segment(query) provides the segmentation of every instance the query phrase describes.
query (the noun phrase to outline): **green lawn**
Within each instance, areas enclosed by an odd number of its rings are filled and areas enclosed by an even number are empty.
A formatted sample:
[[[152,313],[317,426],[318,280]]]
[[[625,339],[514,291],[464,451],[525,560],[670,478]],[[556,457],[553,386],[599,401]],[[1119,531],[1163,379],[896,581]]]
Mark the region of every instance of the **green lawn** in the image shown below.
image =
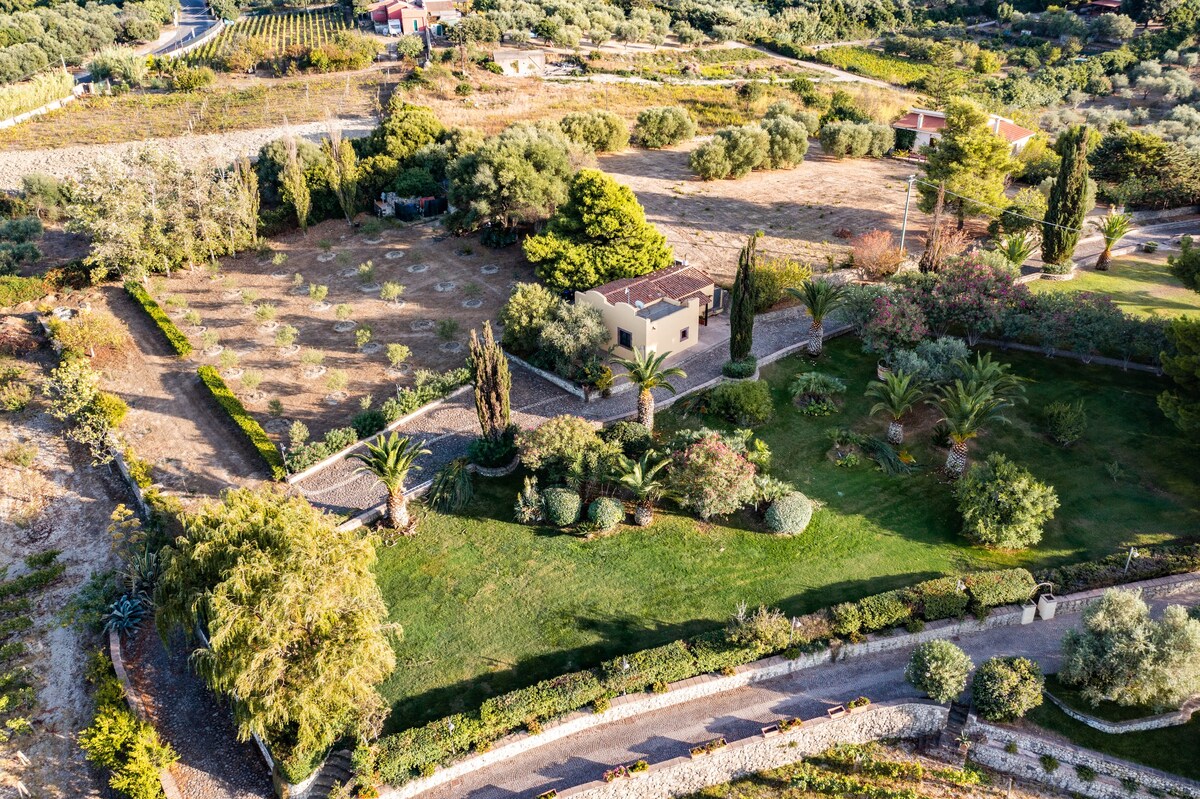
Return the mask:
[[[1027,714],[1026,720],[1047,730],[1061,735],[1082,747],[1156,768],[1193,779],[1200,779],[1200,760],[1185,754],[1200,752],[1200,715],[1196,715],[1188,724],[1156,730],[1114,735],[1101,732],[1071,718],[1050,703],[1046,703]]]
[[[860,353],[857,339],[831,341],[821,367],[846,379],[850,388],[843,412],[824,418],[803,417],[791,406],[785,387],[802,362],[790,358],[763,370],[778,400],[779,412],[760,432],[775,452],[773,471],[824,504],[803,536],[779,538],[763,534],[750,513],[710,525],[664,512],[649,530],[622,527],[618,534],[589,541],[557,531],[513,524],[511,506],[521,479],[477,480],[477,499],[464,515],[429,514],[416,536],[380,551],[379,580],[393,620],[405,626],[405,637],[397,646],[399,666],[382,690],[396,708],[388,727],[396,729],[476,705],[482,698],[620,654],[709,629],[723,622],[739,602],[769,603],[795,614],[955,571],[1021,565],[1036,567],[1108,554],[1126,543],[1163,541],[1200,526],[1200,466],[1158,411],[1154,399],[1163,386],[1156,378],[1037,355],[1001,353],[1030,379],[1029,404],[1014,414],[1014,424],[977,443],[976,451],[1004,450],[1057,488],[1063,504],[1040,546],[1025,553],[999,553],[965,545],[958,535],[953,499],[932,470],[908,477],[888,477],[868,465],[844,470],[827,459],[827,428],[846,424],[882,433],[885,423],[864,417],[871,402],[861,395],[874,372],[874,359]],[[1040,434],[1040,409],[1049,401],[1086,398],[1091,422],[1085,438],[1068,451],[1054,446]],[[940,466],[945,454],[932,448],[926,432],[912,431],[911,451],[922,465]],[[662,412],[662,429],[700,422]],[[1125,475],[1114,483],[1103,466],[1119,460]]]
[[[1125,706],[1106,701],[1094,706],[1080,694],[1079,690],[1059,682],[1056,674],[1046,675],[1045,689],[1070,708],[1096,718],[1112,722],[1120,722],[1149,717],[1162,712],[1146,706]]]
[[[1200,314],[1200,295],[1185,288],[1169,271],[1166,256],[1157,254],[1115,259],[1106,273],[1089,270],[1077,271],[1075,279],[1068,281],[1050,281],[1040,280],[1029,284],[1034,291],[1086,291],[1107,295],[1126,312],[1137,315],[1171,317]]]

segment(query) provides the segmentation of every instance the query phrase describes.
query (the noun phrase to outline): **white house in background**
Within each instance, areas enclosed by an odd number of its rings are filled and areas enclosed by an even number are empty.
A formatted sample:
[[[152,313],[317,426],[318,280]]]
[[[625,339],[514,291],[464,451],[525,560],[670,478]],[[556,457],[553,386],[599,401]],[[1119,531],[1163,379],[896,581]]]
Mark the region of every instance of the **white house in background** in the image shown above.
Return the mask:
[[[593,306],[600,311],[609,334],[609,344],[620,357],[630,357],[634,349],[677,353],[694,345],[698,341],[700,327],[707,325],[709,312],[714,310],[715,285],[710,277],[701,270],[683,263],[676,264],[639,277],[616,280],[587,291],[575,293],[575,303]]]
[[[893,128],[899,131],[909,131],[915,134],[915,141],[911,149],[915,152],[931,144],[934,139],[940,138],[940,131],[946,126],[946,114],[941,111],[921,109],[914,109],[892,124]],[[988,114],[988,121],[992,131],[1010,143],[1014,154],[1023,149],[1036,133],[1015,124],[1012,120],[993,114]]]

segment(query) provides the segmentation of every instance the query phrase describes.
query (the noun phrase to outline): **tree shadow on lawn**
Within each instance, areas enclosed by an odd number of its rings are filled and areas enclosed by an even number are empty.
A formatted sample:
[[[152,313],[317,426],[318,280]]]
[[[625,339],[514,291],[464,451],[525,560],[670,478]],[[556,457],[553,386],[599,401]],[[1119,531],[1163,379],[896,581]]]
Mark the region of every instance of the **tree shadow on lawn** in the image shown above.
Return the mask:
[[[385,724],[384,734],[393,733],[459,712],[473,712],[487,698],[523,688],[566,673],[597,667],[607,660],[721,628],[726,622],[700,618],[672,623],[612,613],[603,617],[596,614],[574,618],[575,629],[595,635],[599,640],[592,645],[561,650],[519,660],[508,667],[396,701]],[[848,580],[816,588],[769,603],[789,615],[800,615],[831,605],[906,586],[943,575],[936,572],[917,572],[883,578]]]

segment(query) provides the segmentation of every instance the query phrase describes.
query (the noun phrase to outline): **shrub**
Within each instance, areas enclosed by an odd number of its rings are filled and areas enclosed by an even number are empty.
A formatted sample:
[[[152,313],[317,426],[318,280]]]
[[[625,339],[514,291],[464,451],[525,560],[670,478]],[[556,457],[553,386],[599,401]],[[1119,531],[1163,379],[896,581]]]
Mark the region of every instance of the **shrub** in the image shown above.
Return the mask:
[[[1028,711],[1041,705],[1044,680],[1040,667],[1033,661],[1020,657],[994,657],[981,664],[976,672],[972,685],[972,702],[977,713],[987,721],[1012,721],[1025,715]]]
[[[49,287],[43,279],[31,277],[0,276],[0,309],[7,309],[26,302],[32,302],[39,299],[48,293]]]
[[[532,283],[519,283],[513,289],[512,293],[500,313],[500,322],[503,326],[502,342],[505,347],[520,354],[528,354],[536,349],[542,328],[550,321],[560,301],[554,293],[540,284]]]
[[[864,280],[881,280],[896,274],[905,257],[904,251],[899,248],[890,232],[879,230],[871,230],[857,237],[852,243],[852,262]]]
[[[908,294],[893,293],[875,296],[872,300],[861,328],[864,351],[885,355],[895,348],[914,346],[927,336],[928,330],[923,311]]]
[[[1041,540],[1043,525],[1051,518],[1059,503],[1055,489],[1036,480],[1031,473],[1013,463],[1000,453],[992,453],[984,463],[975,463],[954,488],[959,510],[963,518],[963,533],[970,541],[987,546],[1008,549],[1020,549],[1030,547]]]
[[[648,429],[640,423],[629,421],[618,421],[601,431],[600,436],[606,442],[619,446],[624,455],[631,458],[640,458],[650,447],[652,443],[652,438]]]
[[[198,375],[215,400],[226,412],[234,423],[239,428],[267,465],[274,479],[283,479],[288,473],[279,451],[256,420],[250,416],[241,402],[228,387],[214,366],[205,365],[198,368]]]
[[[837,410],[834,400],[835,395],[845,393],[846,384],[840,379],[824,373],[813,371],[798,374],[789,387],[795,402],[805,415],[820,416],[829,415]]]
[[[573,525],[579,518],[582,505],[582,501],[577,491],[561,487],[553,487],[542,492],[543,510],[546,521],[553,526],[566,527]]]
[[[544,514],[544,501],[538,488],[536,476],[525,476],[523,487],[519,492],[514,506],[514,517],[517,522],[524,524],[532,524],[542,521]]]
[[[960,376],[955,362],[969,358],[970,351],[967,345],[962,339],[949,336],[943,336],[933,340],[925,340],[919,343],[915,349],[898,349],[891,352],[886,359],[888,366],[894,371],[912,375],[923,382],[935,385],[945,384]]]
[[[766,423],[773,414],[773,407],[768,384],[761,380],[719,384],[708,392],[707,405],[709,411],[740,427],[754,427]]]
[[[381,430],[386,426],[386,420],[382,411],[378,409],[370,409],[357,413],[351,420],[351,425],[359,439],[368,437]]]
[[[800,492],[791,492],[773,502],[767,510],[765,516],[765,522],[769,530],[774,533],[798,534],[804,531],[811,520],[814,509],[813,502]]]
[[[752,377],[757,369],[757,359],[752,355],[737,361],[727,361],[722,366],[722,374],[727,377],[735,379],[744,379]]]
[[[641,146],[651,149],[659,149],[676,145],[695,136],[696,130],[695,125],[685,109],[675,106],[646,108],[638,115],[634,130],[635,139]]]
[[[858,635],[862,628],[862,615],[858,604],[853,602],[837,604],[831,608],[832,622],[832,631],[837,635],[843,637],[850,637]]]
[[[908,589],[909,601],[915,606],[915,610],[926,622],[949,618],[961,618],[966,612],[970,599],[966,590],[959,590],[960,579],[956,577],[944,577],[922,582]]]
[[[645,690],[657,683],[667,684],[693,676],[696,672],[693,658],[683,641],[674,641],[668,644],[609,660],[601,664],[602,684],[608,690],[618,695]]]
[[[752,657],[783,650],[790,644],[792,623],[781,611],[761,605],[753,612],[749,612],[747,607],[743,602],[728,623],[724,634],[726,642],[733,647],[756,652]]]
[[[596,152],[612,152],[622,150],[629,144],[629,131],[624,121],[618,115],[606,110],[593,110],[589,111],[568,113],[560,120],[559,124],[567,138],[576,143],[583,145]]]
[[[760,258],[753,275],[754,309],[756,313],[766,312],[784,299],[793,299],[787,291],[788,288],[800,286],[812,276],[812,270],[809,266],[787,258],[774,258],[770,259]]]
[[[753,499],[755,468],[744,457],[733,450],[715,434],[708,434],[675,455],[670,477],[675,492],[682,498],[681,503],[705,519],[735,512]]]
[[[1044,412],[1047,428],[1051,438],[1060,445],[1065,447],[1070,445],[1081,438],[1087,426],[1087,416],[1082,399],[1074,403],[1064,402],[1051,403],[1045,407]]]
[[[984,608],[998,607],[1002,605],[1023,603],[1031,597],[1036,584],[1032,574],[1022,567],[1017,569],[977,572],[966,575],[963,580],[974,605]]]
[[[607,531],[613,529],[625,519],[625,509],[623,503],[613,497],[600,497],[593,501],[588,508],[588,518],[602,531]]]
[[[789,116],[780,116],[763,121],[761,126],[768,136],[768,152],[762,166],[767,169],[791,169],[803,161],[809,146],[809,130],[800,122]]]
[[[519,433],[516,441],[522,465],[533,471],[544,471],[560,475],[566,472],[570,466],[578,461],[582,453],[600,443],[596,428],[588,421],[580,417],[568,415],[561,415],[549,419],[536,429]]]
[[[826,123],[821,129],[818,136],[823,152],[827,155],[835,158],[854,157],[863,157],[871,150],[873,136],[869,124],[846,121],[832,121]]]
[[[191,343],[160,306],[146,291],[139,283],[133,281],[125,282],[125,288],[127,292],[150,317],[178,355],[182,357],[189,355],[193,350]]]
[[[904,598],[905,594],[901,591],[891,591],[866,597],[858,602],[859,613],[861,620],[861,629],[867,632],[872,632],[888,628],[902,623],[908,620],[913,612]]]
[[[935,701],[941,703],[948,702],[958,697],[966,687],[967,678],[973,665],[971,660],[957,645],[945,640],[934,640],[919,644],[913,651],[905,671],[905,677],[908,682]]]
[[[474,495],[472,473],[468,467],[469,463],[466,458],[458,458],[451,461],[436,474],[431,483],[426,499],[430,507],[441,512],[458,512],[469,504]]]
[[[689,158],[689,165],[698,176],[705,180],[714,180],[729,177],[736,179],[743,177],[766,162],[770,151],[770,140],[768,134],[757,123],[738,127],[729,127],[718,130],[712,139],[694,151]]]

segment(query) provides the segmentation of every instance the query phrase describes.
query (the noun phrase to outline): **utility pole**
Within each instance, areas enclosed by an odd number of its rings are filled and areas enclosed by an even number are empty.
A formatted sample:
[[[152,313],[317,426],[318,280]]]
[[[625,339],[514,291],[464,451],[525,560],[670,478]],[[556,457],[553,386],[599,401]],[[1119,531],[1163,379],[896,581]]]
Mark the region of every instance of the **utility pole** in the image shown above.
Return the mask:
[[[908,218],[912,192],[917,176],[915,174],[908,177],[907,182],[907,189],[899,247],[902,253],[904,251],[906,236]]]

